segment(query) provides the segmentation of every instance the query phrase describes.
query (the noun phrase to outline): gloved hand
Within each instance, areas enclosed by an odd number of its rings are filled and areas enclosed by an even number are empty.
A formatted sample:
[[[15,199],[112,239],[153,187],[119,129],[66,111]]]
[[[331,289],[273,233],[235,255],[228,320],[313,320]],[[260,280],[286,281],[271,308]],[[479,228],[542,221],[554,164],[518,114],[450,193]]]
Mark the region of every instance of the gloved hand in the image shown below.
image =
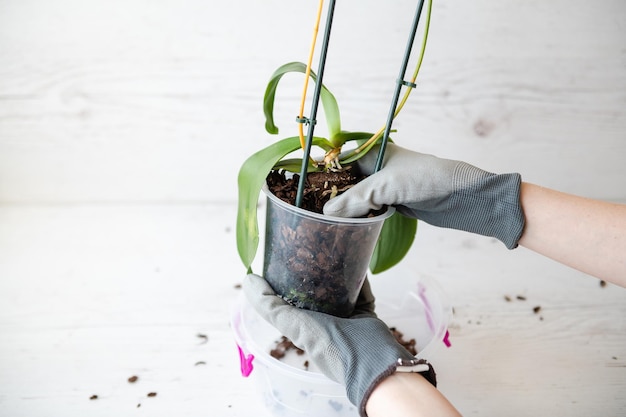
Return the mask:
[[[249,274],[244,281],[243,288],[248,300],[259,314],[287,337],[298,347],[307,352],[311,361],[329,378],[345,386],[349,400],[359,408],[361,415],[365,416],[365,406],[371,392],[382,380],[396,371],[419,372],[435,386],[436,382],[434,370],[425,360],[418,360],[397,342],[386,324],[375,316],[374,309],[374,298],[366,279],[353,314],[350,318],[341,318],[318,312],[293,307],[277,296],[267,282],[260,276]]]
[[[409,217],[417,218],[433,225],[461,230],[497,238],[510,249],[516,248],[524,227],[524,217],[520,202],[521,176],[515,173],[498,175],[484,171],[464,162],[444,159],[411,151],[390,143],[387,147],[383,167],[379,172],[373,174],[377,152],[375,148],[358,161],[358,166],[368,177],[347,191],[326,203],[324,214],[342,217],[357,217],[365,214],[371,209],[379,209],[385,205],[393,205],[401,213]]]

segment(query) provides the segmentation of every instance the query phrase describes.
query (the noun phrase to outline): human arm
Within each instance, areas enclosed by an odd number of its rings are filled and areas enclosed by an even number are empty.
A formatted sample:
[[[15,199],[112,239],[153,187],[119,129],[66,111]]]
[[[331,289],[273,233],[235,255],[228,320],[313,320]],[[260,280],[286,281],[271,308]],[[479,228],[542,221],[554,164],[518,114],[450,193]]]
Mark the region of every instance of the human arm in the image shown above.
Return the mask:
[[[524,231],[519,241],[520,245],[585,273],[626,288],[626,205],[622,205],[575,196],[528,183],[522,183],[520,197],[521,203],[526,220]]]
[[[401,214],[420,219],[436,226],[452,228],[497,238],[511,250],[520,244],[534,251],[604,280],[626,287],[626,206],[587,199],[566,194],[522,182],[519,174],[493,174],[460,161],[449,160],[415,152],[390,144],[387,149],[385,161],[381,172],[373,173],[374,160],[369,153],[359,161],[359,166],[368,177],[343,194],[329,201],[324,208],[326,214],[349,217],[365,214],[370,208],[379,208],[385,205],[394,205]]]
[[[411,373],[394,373],[382,381],[372,392],[366,405],[367,417],[386,417],[390,416],[399,417],[460,417],[461,415],[439,390],[434,387],[419,374]]]
[[[350,401],[359,408],[360,413],[364,416],[366,407],[370,407],[368,399],[373,395],[376,400],[373,404],[385,404],[385,397],[390,401],[396,399],[393,395],[395,376],[400,371],[415,371],[415,376],[420,377],[405,387],[413,386],[413,394],[429,393],[433,399],[424,399],[420,402],[424,409],[413,409],[410,414],[392,414],[401,417],[407,416],[436,415],[431,412],[442,404],[452,407],[434,387],[436,380],[433,368],[425,360],[418,360],[396,341],[386,324],[377,318],[374,312],[374,299],[367,280],[360,294],[354,314],[349,318],[340,318],[321,313],[293,307],[277,296],[267,282],[261,277],[249,274],[244,281],[243,288],[247,298],[259,315],[273,325],[296,345],[307,352],[310,360],[329,378],[344,385]],[[376,407],[368,417],[377,417],[390,414],[380,414]],[[425,388],[424,384],[431,385],[432,389]],[[406,406],[412,403],[402,401]],[[393,405],[387,403],[387,409]],[[405,390],[400,392],[409,393]]]

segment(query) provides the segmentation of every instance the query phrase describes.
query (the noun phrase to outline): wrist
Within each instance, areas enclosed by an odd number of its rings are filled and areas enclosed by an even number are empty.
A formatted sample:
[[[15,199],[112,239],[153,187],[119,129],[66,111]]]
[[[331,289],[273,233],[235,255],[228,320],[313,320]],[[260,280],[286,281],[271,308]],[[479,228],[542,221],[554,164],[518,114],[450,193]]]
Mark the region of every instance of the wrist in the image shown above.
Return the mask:
[[[360,415],[365,416],[365,408],[369,398],[378,385],[391,376],[397,374],[411,374],[420,375],[434,387],[436,386],[436,375],[432,366],[425,359],[417,359],[399,344],[394,341],[385,347],[385,352],[378,350],[372,350],[370,355],[365,358],[361,356],[358,367],[352,366],[347,367],[349,375],[346,379],[348,399],[359,408]]]
[[[525,220],[520,201],[521,175],[514,173],[496,175],[478,169],[468,164],[460,164],[455,174],[455,191],[450,198],[449,209],[456,214],[447,219],[444,226],[495,238],[503,242],[508,249],[516,248],[523,232]]]
[[[367,402],[363,416],[372,417],[384,417],[388,416],[401,417],[408,416],[415,417],[426,416],[430,417],[435,416],[456,417],[461,416],[458,412],[446,398],[428,381],[422,375],[415,373],[406,373],[396,372],[383,380],[376,386]]]

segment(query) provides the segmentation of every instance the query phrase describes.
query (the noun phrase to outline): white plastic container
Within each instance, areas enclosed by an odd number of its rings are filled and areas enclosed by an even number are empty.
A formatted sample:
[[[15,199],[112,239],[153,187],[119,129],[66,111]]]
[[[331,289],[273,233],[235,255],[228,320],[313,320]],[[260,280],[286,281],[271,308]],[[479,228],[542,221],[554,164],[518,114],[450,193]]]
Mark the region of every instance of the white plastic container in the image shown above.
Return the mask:
[[[271,356],[270,352],[282,335],[256,313],[242,295],[234,307],[231,319],[231,325],[240,351],[242,375],[255,379],[258,392],[272,417],[358,417],[357,408],[348,401],[343,386],[334,382],[312,368],[305,369],[306,355],[298,355],[292,351],[285,358],[278,360]],[[397,298],[377,298],[376,306],[377,315],[391,327],[395,327],[404,334],[406,340],[415,339],[419,357],[427,359],[430,351],[444,346],[444,338],[447,344],[447,328],[451,314],[451,308],[439,287],[432,282],[421,279],[412,289],[396,288],[394,292]]]

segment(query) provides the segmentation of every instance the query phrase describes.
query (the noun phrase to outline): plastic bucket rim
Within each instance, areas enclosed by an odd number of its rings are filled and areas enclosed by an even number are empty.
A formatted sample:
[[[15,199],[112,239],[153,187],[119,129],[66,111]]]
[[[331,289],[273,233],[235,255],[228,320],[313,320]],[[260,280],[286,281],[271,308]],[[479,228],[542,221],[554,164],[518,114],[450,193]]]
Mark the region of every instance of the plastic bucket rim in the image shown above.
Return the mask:
[[[399,312],[409,303],[411,298],[415,300],[426,309],[427,307],[421,298],[419,293],[421,288],[425,288],[431,295],[430,300],[436,299],[437,303],[440,308],[440,319],[433,330],[432,335],[427,343],[419,349],[416,357],[427,360],[430,353],[439,343],[444,344],[444,338],[449,329],[449,326],[452,319],[452,306],[449,298],[441,286],[436,280],[425,276],[421,276],[415,283],[415,289],[408,290],[398,302],[393,302],[395,300],[377,299],[377,304],[384,305],[391,310]],[[382,314],[382,320],[386,322],[390,320]]]
[[[247,352],[254,355],[254,361],[259,361],[269,369],[277,369],[283,373],[291,375],[300,380],[304,379],[315,383],[334,384],[341,386],[336,382],[331,380],[323,374],[318,372],[300,369],[274,358],[248,334],[244,322],[246,309],[271,328],[276,328],[256,313],[246,299],[243,293],[238,298],[232,312],[231,325],[234,331],[237,344]],[[437,301],[441,308],[441,317],[438,325],[433,331],[429,341],[419,350],[415,357],[429,359],[421,355],[426,352],[430,352],[437,343],[443,344],[443,338],[448,328],[452,314],[451,306],[443,290],[434,280],[421,277],[415,284],[419,289],[420,284],[435,295]],[[426,307],[416,290],[408,290],[401,299],[397,310],[391,306],[390,310],[399,311],[412,299]],[[393,300],[380,300],[381,305],[394,306]],[[381,319],[386,322],[390,320],[383,313]],[[281,333],[276,329],[277,334]]]
[[[253,310],[252,306],[247,303],[243,294],[238,299],[233,309],[231,324],[235,332],[235,339],[238,345],[247,352],[254,355],[253,363],[258,360],[269,369],[277,369],[281,372],[287,374],[292,375],[296,378],[301,380],[305,379],[315,383],[331,384],[341,386],[341,384],[333,381],[323,374],[319,372],[303,370],[283,362],[271,356],[248,334],[244,323],[245,319],[246,308],[254,314],[260,320],[261,320],[269,326],[275,329],[272,325],[260,316]],[[239,316],[239,327],[235,322],[236,316]],[[241,336],[240,332],[247,333]],[[246,338],[242,341],[242,336]]]

